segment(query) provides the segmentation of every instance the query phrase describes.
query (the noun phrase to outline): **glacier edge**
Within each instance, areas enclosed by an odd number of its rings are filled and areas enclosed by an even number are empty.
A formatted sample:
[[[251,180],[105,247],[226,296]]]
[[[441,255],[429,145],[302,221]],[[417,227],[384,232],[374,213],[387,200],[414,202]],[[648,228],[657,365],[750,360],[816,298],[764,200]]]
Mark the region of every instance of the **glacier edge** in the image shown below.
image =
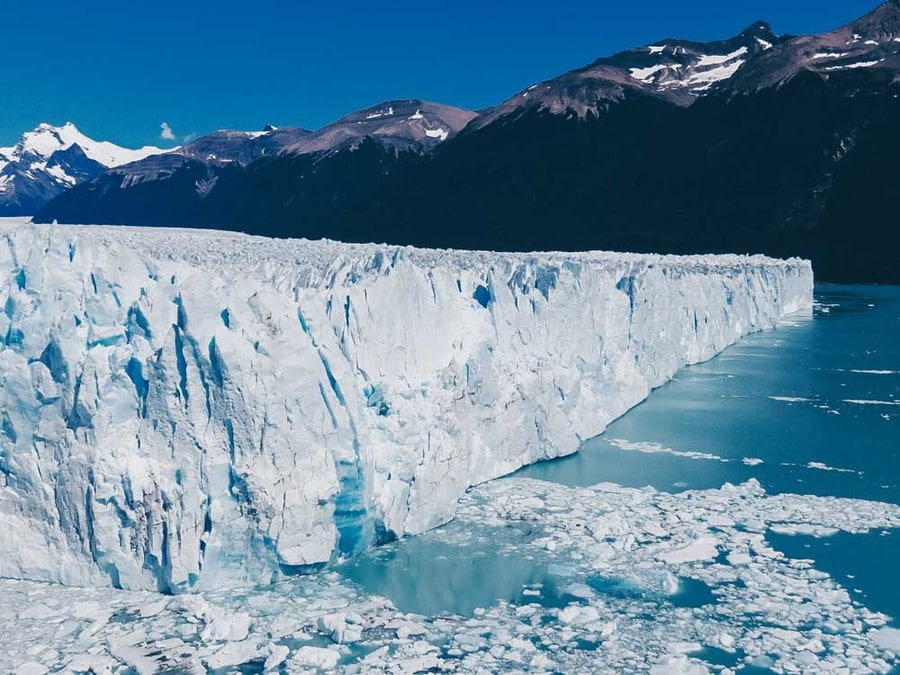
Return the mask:
[[[423,532],[450,519],[465,489],[533,462],[571,453],[688,364],[707,360],[749,332],[771,328],[786,314],[811,309],[813,276],[808,261],[739,256],[665,256],[601,253],[510,254],[422,250],[402,247],[268,239],[221,232],[113,227],[39,226],[19,221],[0,221],[0,514],[0,577],[176,592],[239,580],[264,582],[348,555],[387,538]]]

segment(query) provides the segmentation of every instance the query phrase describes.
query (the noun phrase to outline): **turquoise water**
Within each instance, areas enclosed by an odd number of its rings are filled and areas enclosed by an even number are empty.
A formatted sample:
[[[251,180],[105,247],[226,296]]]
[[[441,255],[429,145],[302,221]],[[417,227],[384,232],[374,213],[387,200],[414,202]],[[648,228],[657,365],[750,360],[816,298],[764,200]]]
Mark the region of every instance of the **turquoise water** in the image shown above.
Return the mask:
[[[561,578],[550,574],[545,565],[523,557],[497,554],[487,540],[471,546],[450,544],[434,540],[427,535],[386,546],[349,561],[341,567],[345,577],[378,594],[390,598],[399,610],[432,616],[450,612],[469,616],[477,608],[491,607],[501,600],[516,604],[536,602],[549,607],[562,607],[576,598],[561,588]]]
[[[587,486],[606,481],[637,487],[649,485],[664,491],[711,488],[756,478],[767,491],[850,497],[900,503],[900,287],[821,286],[817,290],[817,307],[812,317],[792,318],[775,330],[750,336],[711,361],[684,370],[670,383],[609,427],[604,435],[586,443],[578,455],[528,467],[516,475],[575,486]],[[507,532],[484,536],[463,547],[441,543],[427,535],[386,547],[343,565],[343,575],[371,591],[391,598],[400,609],[431,615],[447,612],[467,613],[501,599],[516,604],[536,601],[532,589],[540,589],[541,602],[553,605],[571,601],[560,576],[534,561],[494,552],[499,540],[528,534]],[[835,576],[865,605],[900,618],[900,592],[895,582],[896,561],[900,560],[900,535],[878,531],[867,535],[841,535],[825,538],[771,535],[768,541],[791,557],[815,559],[817,567]],[[694,580],[681,579],[681,593],[666,601],[693,607],[713,600],[709,589]],[[587,580],[594,591],[626,599],[641,592],[620,579],[598,577]],[[709,458],[690,457],[674,453],[702,453]]]
[[[883,612],[892,617],[894,626],[900,626],[900,588],[896,582],[900,558],[900,534],[878,531],[862,535],[839,533],[828,537],[792,536],[769,533],[766,538],[773,547],[792,558],[815,560],[815,568],[828,573],[851,592],[852,597],[871,609]]]
[[[900,287],[822,286],[817,288],[817,308],[812,318],[791,319],[778,329],[749,336],[711,361],[684,369],[672,382],[654,392],[649,399],[609,426],[605,434],[586,443],[578,455],[527,467],[517,475],[584,487],[603,481],[668,490],[711,488],[756,477],[769,493],[791,492],[900,502]],[[654,443],[678,452],[700,452],[735,461],[725,462],[621,450],[613,440]],[[811,461],[845,471],[830,471],[806,467]],[[764,461],[754,467],[743,463],[745,457]],[[882,401],[863,405],[846,401]]]

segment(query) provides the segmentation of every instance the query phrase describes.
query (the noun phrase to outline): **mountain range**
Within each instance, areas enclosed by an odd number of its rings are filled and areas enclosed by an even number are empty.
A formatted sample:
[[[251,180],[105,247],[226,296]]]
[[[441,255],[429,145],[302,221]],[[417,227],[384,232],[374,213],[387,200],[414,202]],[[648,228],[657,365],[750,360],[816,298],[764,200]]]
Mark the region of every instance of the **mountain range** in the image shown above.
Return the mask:
[[[53,197],[37,214],[40,221],[220,227],[268,235],[507,250],[598,249],[686,253],[735,251],[811,257],[820,280],[900,282],[900,186],[892,175],[900,143],[900,0],[890,0],[849,25],[815,36],[776,35],[767,23],[757,22],[731,39],[706,43],[670,38],[608,57],[526,89],[494,107],[476,113],[417,100],[390,101],[346,117],[318,131],[268,128],[261,132],[217,132],[178,149],[90,174],[94,165],[73,176],[77,185]]]

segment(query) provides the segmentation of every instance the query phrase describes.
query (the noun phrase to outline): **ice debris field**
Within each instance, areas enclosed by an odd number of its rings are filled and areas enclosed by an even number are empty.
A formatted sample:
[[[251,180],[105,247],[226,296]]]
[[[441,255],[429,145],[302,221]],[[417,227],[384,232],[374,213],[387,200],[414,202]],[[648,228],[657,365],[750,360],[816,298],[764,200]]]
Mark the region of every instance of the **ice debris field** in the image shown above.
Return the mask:
[[[358,670],[419,671],[654,669],[658,672],[723,672],[747,664],[798,673],[814,663],[855,672],[886,672],[897,662],[898,632],[808,561],[786,558],[766,544],[765,531],[857,532],[900,525],[900,507],[872,502],[792,495],[767,496],[756,483],[674,494],[609,485],[576,488],[519,478],[495,479],[533,462],[569,454],[685,366],[710,358],[749,332],[773,327],[783,316],[812,307],[812,271],[806,261],[740,256],[683,257],[600,253],[496,254],[258,238],[235,234],[163,229],[51,226],[0,222],[3,310],[0,321],[0,578],[7,611],[0,623],[0,667],[20,672],[157,672]],[[520,602],[489,603],[471,612],[407,612],[326,567],[372,547],[411,534],[535,560],[557,581],[528,587]]]
[[[549,584],[533,584],[518,603],[499,602],[467,614],[442,613],[426,616],[400,611],[389,600],[363,592],[331,570],[262,587],[169,596],[136,591],[71,589],[34,582],[0,581],[6,612],[0,624],[0,663],[21,673],[45,673],[48,669],[98,673],[124,671],[143,673],[267,672],[300,673],[340,669],[344,672],[583,672],[728,673],[747,664],[781,673],[821,672],[886,673],[899,664],[900,630],[887,625],[889,618],[860,606],[840,584],[805,560],[787,558],[767,544],[765,531],[777,525],[856,532],[900,526],[900,506],[855,500],[797,495],[768,496],[756,482],[674,494],[603,484],[590,488],[573,488],[541,481],[507,478],[482,485],[464,496],[453,524],[425,535],[477,552],[491,549],[544,564],[557,584],[551,596]]]

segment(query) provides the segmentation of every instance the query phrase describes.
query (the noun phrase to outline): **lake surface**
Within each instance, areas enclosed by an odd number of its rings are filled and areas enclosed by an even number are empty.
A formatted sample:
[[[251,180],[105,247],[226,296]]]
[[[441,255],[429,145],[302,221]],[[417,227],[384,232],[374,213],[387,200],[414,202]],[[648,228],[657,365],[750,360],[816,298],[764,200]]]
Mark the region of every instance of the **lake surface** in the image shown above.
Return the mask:
[[[518,475],[574,485],[591,485],[605,480],[631,486],[650,485],[662,490],[708,488],[757,478],[769,493],[794,492],[900,502],[900,287],[819,286],[813,318],[791,318],[775,330],[751,335],[710,361],[684,369],[672,382],[654,392],[650,398],[610,425],[605,434],[586,443],[578,455],[525,468]]]
[[[769,493],[800,493],[900,503],[900,287],[822,285],[816,288],[816,307],[812,316],[791,317],[775,330],[751,335],[710,361],[683,370],[675,379],[610,426],[604,435],[588,441],[577,455],[524,468],[515,475],[578,487],[610,482],[633,487],[650,486],[663,491],[715,488],[756,478]],[[534,600],[529,588],[543,588],[542,601],[557,604],[568,597],[557,576],[534,561],[497,553],[501,539],[509,551],[510,533],[493,533],[460,546],[446,543],[447,537],[422,536],[380,549],[344,565],[344,575],[367,590],[390,597],[401,609],[431,615],[442,612],[468,613],[502,599],[513,604]],[[867,606],[900,618],[900,591],[893,572],[900,557],[900,538],[894,532],[875,532],[863,535],[842,534],[823,538],[770,534],[768,541],[789,556],[815,559],[817,567],[839,579]],[[623,592],[615,580],[606,583],[608,593]]]

